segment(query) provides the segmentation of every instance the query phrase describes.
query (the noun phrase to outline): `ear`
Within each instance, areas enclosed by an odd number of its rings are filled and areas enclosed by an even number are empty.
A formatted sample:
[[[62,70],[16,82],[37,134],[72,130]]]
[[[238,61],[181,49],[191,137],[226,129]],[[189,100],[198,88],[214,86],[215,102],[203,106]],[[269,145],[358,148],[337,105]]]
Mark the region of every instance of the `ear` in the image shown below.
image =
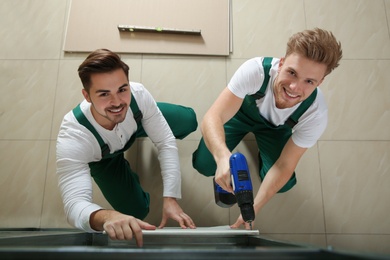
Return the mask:
[[[283,66],[285,59],[285,57],[281,57],[283,58],[280,58],[278,70],[279,73],[280,71],[282,66]]]
[[[85,99],[90,103],[91,103],[91,101],[90,97],[88,93],[85,89],[82,89],[82,93]]]

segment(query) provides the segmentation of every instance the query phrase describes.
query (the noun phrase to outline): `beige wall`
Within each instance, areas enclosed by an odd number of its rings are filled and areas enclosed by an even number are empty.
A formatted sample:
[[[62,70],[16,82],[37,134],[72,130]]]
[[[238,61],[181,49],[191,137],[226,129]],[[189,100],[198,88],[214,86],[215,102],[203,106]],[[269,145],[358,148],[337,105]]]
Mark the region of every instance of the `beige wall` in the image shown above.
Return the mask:
[[[331,30],[343,44],[344,56],[340,67],[325,80],[322,87],[329,104],[329,126],[317,144],[305,154],[297,168],[298,185],[288,193],[278,195],[257,215],[256,226],[262,235],[272,238],[360,252],[389,253],[390,235],[390,101],[390,34],[390,0],[233,0],[233,54],[228,57],[213,57],[142,55],[122,55],[131,68],[130,80],[142,82],[158,101],[174,102],[190,106],[196,110],[199,122],[208,108],[241,63],[254,56],[283,56],[288,35],[306,28],[320,27]],[[82,100],[81,87],[77,74],[77,68],[86,54],[69,55],[62,52],[69,1],[53,0],[1,0],[0,6],[0,84],[2,92],[0,106],[0,228],[69,228],[64,216],[55,173],[55,141],[62,116]],[[213,201],[212,180],[197,173],[191,166],[191,156],[201,137],[199,129],[184,140],[178,141],[183,179],[182,184],[183,198],[180,202],[185,211],[193,218],[198,226],[226,225],[233,223],[238,215],[238,209],[227,210],[220,208]],[[153,145],[147,139],[139,141],[126,155],[140,174],[142,182],[152,198],[152,210],[146,221],[158,225],[161,218],[161,188],[159,170]],[[248,136],[238,149],[247,155],[255,187],[259,186],[256,163],[256,148],[252,137]],[[95,200],[109,207],[96,188]]]

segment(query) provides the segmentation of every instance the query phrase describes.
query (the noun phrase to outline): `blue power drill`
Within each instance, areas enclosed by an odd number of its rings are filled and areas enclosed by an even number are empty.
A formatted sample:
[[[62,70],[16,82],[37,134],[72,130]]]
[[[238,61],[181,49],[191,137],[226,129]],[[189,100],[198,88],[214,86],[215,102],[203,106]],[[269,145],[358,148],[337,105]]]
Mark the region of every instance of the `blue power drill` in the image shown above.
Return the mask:
[[[249,223],[251,229],[253,228],[251,223],[255,220],[255,215],[253,205],[254,202],[253,197],[253,190],[249,171],[246,159],[244,155],[240,153],[235,153],[231,155],[229,163],[230,163],[230,168],[232,184],[234,194],[228,192],[224,190],[215,182],[215,178],[213,178],[215,200],[216,204],[224,208],[228,208],[232,206],[237,203],[240,209],[242,218],[245,222]]]

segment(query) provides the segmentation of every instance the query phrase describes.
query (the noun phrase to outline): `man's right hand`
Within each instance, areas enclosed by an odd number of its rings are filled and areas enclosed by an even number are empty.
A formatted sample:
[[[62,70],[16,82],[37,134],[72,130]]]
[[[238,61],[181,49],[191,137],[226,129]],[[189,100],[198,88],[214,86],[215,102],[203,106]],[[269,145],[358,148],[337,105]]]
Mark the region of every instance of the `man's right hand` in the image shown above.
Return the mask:
[[[234,192],[231,183],[231,177],[230,166],[229,162],[231,154],[227,149],[227,152],[225,156],[220,158],[216,163],[217,163],[217,167],[215,175],[215,182],[223,189],[228,192],[232,193]]]
[[[143,237],[142,230],[155,230],[157,227],[132,216],[126,215],[116,211],[112,210],[100,210],[91,214],[90,223],[91,221],[91,227],[97,230],[102,230],[102,229],[106,232],[110,239],[115,240],[130,240],[134,237],[136,241],[138,247],[143,247]],[[101,225],[97,223],[103,223]],[[95,225],[92,224],[95,223]]]

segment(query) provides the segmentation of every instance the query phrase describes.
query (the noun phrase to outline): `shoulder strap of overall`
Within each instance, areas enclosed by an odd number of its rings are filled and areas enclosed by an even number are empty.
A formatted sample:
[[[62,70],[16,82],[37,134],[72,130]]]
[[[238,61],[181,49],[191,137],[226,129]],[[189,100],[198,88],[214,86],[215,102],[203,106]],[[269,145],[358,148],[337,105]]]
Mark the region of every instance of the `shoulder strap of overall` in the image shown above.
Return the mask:
[[[79,104],[72,110],[75,117],[79,123],[85,127],[94,135],[98,142],[101,148],[102,154],[102,159],[106,155],[110,153],[109,147],[108,146],[103,140],[96,130],[86,117],[82,111],[81,112],[80,104]],[[133,113],[133,115],[138,127],[141,123],[141,120],[143,116],[141,111],[140,111],[137,103],[135,99],[132,94],[131,100],[130,107]]]
[[[131,95],[131,100],[130,107],[133,113],[134,120],[136,121],[138,128],[141,124],[141,120],[143,117],[143,115],[139,108],[137,103],[134,97],[134,95]]]
[[[85,116],[83,112],[81,111],[80,104],[73,109],[73,113],[78,122],[89,130],[94,135],[98,142],[101,148],[102,153],[102,157],[103,157],[110,152],[109,149],[108,145],[106,144],[93,126]]]
[[[264,57],[262,63],[264,71],[264,80],[262,85],[259,91],[258,91],[254,94],[250,95],[256,99],[259,99],[265,96],[265,92],[267,88],[270,77],[269,72],[271,68],[272,64],[272,57]]]

